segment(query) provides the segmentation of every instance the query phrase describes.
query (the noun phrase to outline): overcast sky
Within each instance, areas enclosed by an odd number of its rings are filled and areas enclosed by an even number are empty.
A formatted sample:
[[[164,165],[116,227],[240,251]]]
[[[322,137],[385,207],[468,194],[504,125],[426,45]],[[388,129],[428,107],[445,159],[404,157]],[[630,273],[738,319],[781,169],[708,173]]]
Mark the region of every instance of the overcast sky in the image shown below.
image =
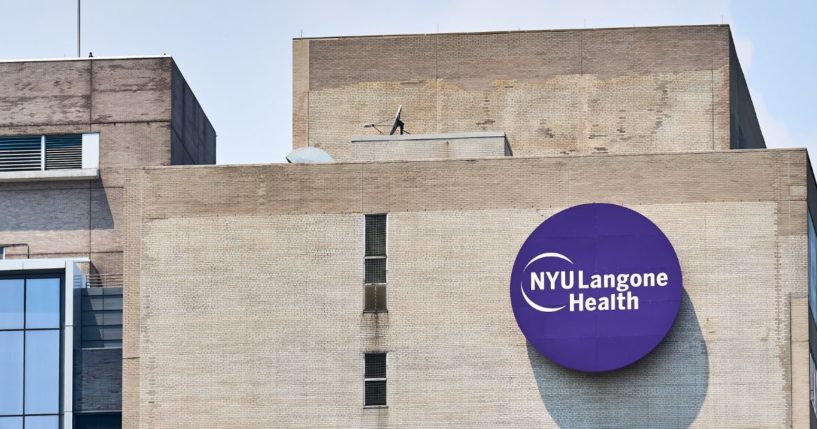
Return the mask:
[[[282,162],[291,145],[291,38],[300,36],[320,36],[407,33],[535,29],[730,23],[768,147],[809,147],[813,157],[817,154],[817,0],[752,1],[698,0],[671,1],[649,0],[622,1],[466,0],[255,1],[243,0],[82,0],[83,57],[91,50],[97,56],[172,54],[218,132],[218,160],[219,164]],[[0,0],[0,59],[71,57],[76,55],[76,0]]]

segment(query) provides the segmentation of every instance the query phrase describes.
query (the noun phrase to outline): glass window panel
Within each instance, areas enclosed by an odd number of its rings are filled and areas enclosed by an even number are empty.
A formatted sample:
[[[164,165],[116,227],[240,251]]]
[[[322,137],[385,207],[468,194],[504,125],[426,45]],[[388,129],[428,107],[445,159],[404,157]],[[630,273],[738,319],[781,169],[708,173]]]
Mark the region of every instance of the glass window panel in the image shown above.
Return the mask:
[[[103,330],[103,339],[106,340],[114,340],[114,341],[122,339],[122,326],[106,326]]]
[[[109,414],[76,414],[74,429],[100,429],[121,428],[121,413],[111,413]]]
[[[386,256],[386,215],[365,215],[365,248],[365,256]]]
[[[104,310],[123,310],[123,298],[120,294],[120,296],[104,296],[103,300]]]
[[[103,328],[99,326],[93,326],[87,327],[83,326],[81,330],[81,337],[82,341],[98,341],[103,339],[102,332],[103,332]]]
[[[387,311],[386,299],[387,293],[386,289],[386,285],[381,284],[374,285],[376,300],[376,311]]]
[[[46,414],[59,412],[59,385],[60,371],[59,367],[60,349],[60,330],[46,330],[42,331],[26,331],[25,377],[26,382],[25,391],[25,414]]]
[[[371,312],[377,311],[377,299],[375,285],[368,284],[364,286],[364,311]]]
[[[382,406],[386,405],[386,381],[365,381],[365,406]]]
[[[0,417],[0,429],[22,429],[22,417]]]
[[[23,284],[23,279],[2,279],[0,282],[0,329],[23,329],[23,301],[24,297]]]
[[[364,284],[364,311],[369,312],[387,311],[386,300],[386,284]]]
[[[811,218],[811,213],[809,212],[807,216],[808,220],[808,282],[809,286],[808,291],[809,302],[811,310],[813,316],[817,317],[817,234],[815,234],[815,228]]]
[[[53,415],[55,416],[25,416],[25,429],[59,429],[59,416]]]
[[[100,347],[107,348],[122,348],[122,340],[106,340],[102,342],[102,346]]]
[[[104,310],[104,297],[100,295],[85,295],[86,292],[83,290],[80,302],[81,307],[83,311],[100,311]]]
[[[26,328],[60,328],[60,278],[36,278],[34,279],[28,279],[26,283]]]
[[[104,325],[123,325],[123,315],[122,311],[106,311],[104,315]]]
[[[386,353],[367,353],[365,356],[365,365],[364,378],[386,378]]]
[[[386,283],[386,259],[365,259],[365,276],[364,283]]]
[[[101,312],[89,312],[83,311],[81,314],[81,323],[83,327],[89,326],[100,325],[104,325],[104,313],[100,311]]]
[[[83,349],[94,348],[102,348],[106,347],[106,342],[101,340],[87,341],[84,338],[82,341],[82,347]]]
[[[22,414],[23,400],[23,331],[4,331],[0,333],[0,414]],[[5,428],[1,424],[0,428]]]

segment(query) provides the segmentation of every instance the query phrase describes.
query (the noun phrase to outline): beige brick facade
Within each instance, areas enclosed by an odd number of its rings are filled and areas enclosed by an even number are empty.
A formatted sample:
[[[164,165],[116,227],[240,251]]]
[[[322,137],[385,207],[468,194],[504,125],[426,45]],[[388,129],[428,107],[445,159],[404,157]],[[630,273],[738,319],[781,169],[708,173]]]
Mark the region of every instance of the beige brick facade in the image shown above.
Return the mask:
[[[323,147],[339,162],[328,165],[174,166],[215,163],[215,132],[171,57],[0,62],[0,136],[98,132],[101,136],[98,180],[0,183],[0,243],[27,242],[32,258],[89,256],[98,273],[124,273],[123,426],[127,428],[451,428],[598,427],[803,428],[809,425],[807,257],[807,207],[817,214],[817,195],[805,150],[735,150],[766,147],[727,26],[407,35],[298,39],[293,42],[293,147]],[[556,366],[527,345],[514,320],[508,292],[509,271],[521,243],[540,222],[564,208],[594,201],[629,206],[653,220],[669,237],[680,259],[686,287],[680,314],[672,332],[654,352],[630,367],[607,374],[580,374]],[[364,214],[388,213],[388,313],[363,313]],[[388,352],[388,408],[363,407],[363,352]],[[389,122],[399,104],[409,136],[384,138],[362,124]],[[16,247],[7,257],[24,257]],[[105,369],[116,368],[111,353]]]
[[[808,427],[805,294],[807,287],[806,176],[807,158],[804,150],[714,152],[398,162],[129,169],[126,180],[124,425],[129,428],[182,427],[371,427],[510,427],[647,427],[756,428]],[[563,208],[587,202],[611,202],[631,207],[649,217],[666,233],[678,253],[685,281],[685,297],[675,327],[659,348],[637,364],[611,374],[587,375],[560,369],[528,347],[513,318],[507,289],[511,266],[521,243],[540,222]],[[363,217],[364,213],[388,213],[388,314],[363,314]],[[363,408],[363,352],[388,351],[388,409]]]
[[[100,134],[99,175],[98,180],[15,183],[0,183],[0,243],[28,243],[33,258],[89,256],[96,271],[106,274],[122,274],[122,230],[124,169],[129,167],[156,166],[184,163],[173,159],[172,137],[195,127],[202,136],[213,130],[209,123],[189,125],[172,107],[180,100],[187,100],[188,117],[202,110],[191,96],[185,96],[189,89],[169,56],[143,58],[56,60],[0,62],[0,136],[25,136],[29,135],[96,132]],[[9,248],[8,258],[25,257],[25,248]],[[213,133],[211,153],[215,153]],[[184,141],[197,140],[191,137]]]
[[[323,148],[338,160],[354,160],[349,138],[366,133],[377,135],[377,130],[362,128],[362,124],[389,120],[398,105],[403,105],[403,119],[410,133],[490,131],[505,132],[515,156],[570,154],[672,152],[765,147],[734,49],[728,26],[682,27],[409,35],[298,39],[293,43],[293,146],[302,147],[308,145]]]

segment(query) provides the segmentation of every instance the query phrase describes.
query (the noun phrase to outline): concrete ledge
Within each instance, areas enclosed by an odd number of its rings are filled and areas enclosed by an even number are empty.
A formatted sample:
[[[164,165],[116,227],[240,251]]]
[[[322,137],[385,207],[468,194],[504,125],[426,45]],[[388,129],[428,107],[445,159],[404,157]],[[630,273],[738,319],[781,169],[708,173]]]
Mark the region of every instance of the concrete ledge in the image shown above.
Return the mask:
[[[352,142],[351,160],[356,161],[383,161],[406,160],[439,159],[474,159],[512,155],[505,132],[489,131],[487,132],[467,132],[432,134],[394,135],[382,135],[359,137],[353,137]]]
[[[85,257],[77,257],[75,258],[36,259],[10,259],[0,260],[0,272],[11,271],[43,270],[64,269],[71,264],[76,263],[87,263],[91,261]]]
[[[423,134],[386,135],[358,136],[351,137],[351,143],[377,141],[398,141],[421,140],[446,140],[459,139],[482,138],[506,138],[506,133],[499,131],[486,131],[482,132],[467,132],[445,133]]]
[[[71,180],[92,180],[99,177],[99,170],[95,168],[89,168],[85,169],[57,170],[33,171],[0,172],[0,182],[40,181]]]

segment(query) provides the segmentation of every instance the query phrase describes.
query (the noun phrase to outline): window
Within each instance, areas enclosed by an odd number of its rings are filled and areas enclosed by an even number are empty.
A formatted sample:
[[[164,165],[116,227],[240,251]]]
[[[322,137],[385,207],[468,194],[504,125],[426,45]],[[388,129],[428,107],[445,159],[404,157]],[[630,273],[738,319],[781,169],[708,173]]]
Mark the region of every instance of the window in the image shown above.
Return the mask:
[[[121,428],[121,413],[95,413],[91,414],[75,414],[74,429],[102,429]]]
[[[16,136],[0,137],[0,172],[15,172],[98,168],[98,155],[99,133],[87,133],[85,134],[45,135],[29,136]]]
[[[80,296],[80,319],[81,323],[80,338],[80,347],[84,349],[91,348],[122,348],[122,287],[90,287],[81,289]]]
[[[815,233],[815,229],[810,210],[807,214],[808,224],[808,298],[812,316],[817,317],[817,234]]]
[[[815,414],[817,414],[817,399],[815,396],[815,387],[817,387],[817,368],[815,365],[814,359],[811,353],[809,353],[809,382],[810,401],[812,408]]]
[[[387,389],[386,391],[387,377],[387,353],[364,353],[364,406],[387,406]]]
[[[0,278],[0,382],[0,429],[11,428],[59,428],[60,386],[62,280],[59,276],[32,276],[26,277]]]
[[[387,216],[383,214],[365,216],[365,247],[364,270],[364,312],[383,312],[387,310],[386,301],[387,266],[387,243],[386,239],[387,223]]]

